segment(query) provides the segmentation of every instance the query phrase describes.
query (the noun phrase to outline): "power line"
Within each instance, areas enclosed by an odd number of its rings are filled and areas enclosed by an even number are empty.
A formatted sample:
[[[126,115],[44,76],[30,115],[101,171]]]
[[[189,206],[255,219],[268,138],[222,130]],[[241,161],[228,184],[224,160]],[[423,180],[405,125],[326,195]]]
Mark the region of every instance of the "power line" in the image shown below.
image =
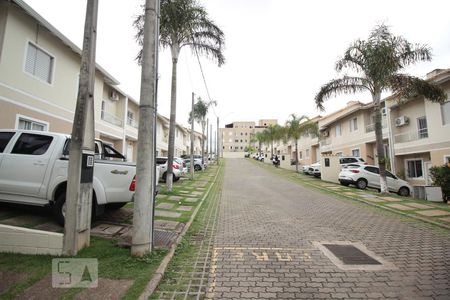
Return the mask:
[[[196,47],[194,45],[194,48],[198,62],[200,69],[203,80],[208,97],[210,102],[212,101],[207,84],[203,69],[201,63],[198,52]],[[212,106],[214,115],[217,117],[217,115],[215,111],[214,106]]]

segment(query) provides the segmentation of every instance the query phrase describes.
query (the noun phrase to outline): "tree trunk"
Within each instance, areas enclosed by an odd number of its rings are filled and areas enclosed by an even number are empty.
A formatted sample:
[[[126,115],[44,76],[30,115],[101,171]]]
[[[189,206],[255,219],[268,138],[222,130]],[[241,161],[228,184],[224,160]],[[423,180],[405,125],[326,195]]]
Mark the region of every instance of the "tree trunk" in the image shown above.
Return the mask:
[[[382,194],[388,193],[386,173],[385,167],[386,163],[385,159],[384,146],[382,132],[382,117],[380,107],[381,92],[377,92],[373,94],[374,111],[375,117],[375,127],[376,147],[377,151],[378,161],[380,176],[380,189]]]
[[[155,151],[156,99],[157,49],[158,28],[157,13],[155,10],[157,7],[156,1],[147,0],[146,5],[145,16],[141,78],[140,102],[139,109],[139,125],[138,132],[139,136],[137,152],[136,175],[136,187],[134,200],[133,221],[132,241],[131,252],[132,256],[143,256],[152,250],[153,230],[153,222],[154,188],[157,180],[156,176]]]
[[[296,155],[295,159],[296,165],[296,171],[298,174],[298,140],[296,140],[295,143],[295,151]]]
[[[271,159],[273,156],[273,139],[271,142]]]
[[[171,102],[170,121],[169,130],[168,153],[166,183],[167,189],[170,193],[172,191],[173,179],[173,161],[175,146],[175,137],[176,115],[176,111],[177,89],[177,67],[178,53],[175,48],[172,52],[172,72],[171,95]]]

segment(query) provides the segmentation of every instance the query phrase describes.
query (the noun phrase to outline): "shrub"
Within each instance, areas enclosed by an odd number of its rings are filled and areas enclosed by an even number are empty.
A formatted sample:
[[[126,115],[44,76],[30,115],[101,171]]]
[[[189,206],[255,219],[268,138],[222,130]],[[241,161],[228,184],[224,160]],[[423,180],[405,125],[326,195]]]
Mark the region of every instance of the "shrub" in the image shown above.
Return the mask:
[[[450,196],[450,166],[448,165],[445,165],[441,166],[434,166],[430,168],[431,177],[432,177],[435,186],[440,186],[444,195],[444,199],[448,199]]]

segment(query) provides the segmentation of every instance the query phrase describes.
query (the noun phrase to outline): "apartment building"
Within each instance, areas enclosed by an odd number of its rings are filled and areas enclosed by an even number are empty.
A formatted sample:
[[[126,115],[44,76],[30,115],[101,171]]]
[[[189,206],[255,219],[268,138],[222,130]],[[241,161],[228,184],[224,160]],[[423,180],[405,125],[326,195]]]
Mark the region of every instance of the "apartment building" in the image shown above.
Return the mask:
[[[78,90],[81,50],[24,2],[20,0],[0,1],[0,128],[14,128],[40,130],[67,133],[71,132]],[[96,65],[94,96],[95,136],[125,153],[129,161],[135,161],[138,137],[139,105],[137,101],[118,88],[119,82],[100,66]],[[157,116],[157,154],[167,155],[168,118]],[[188,151],[186,145],[189,138],[188,130],[178,124],[176,154],[183,154]]]
[[[414,185],[429,185],[431,182],[429,171],[430,166],[436,166],[450,163],[450,69],[437,69],[427,74],[426,80],[433,82],[441,86],[447,94],[448,101],[442,104],[429,102],[423,97],[419,97],[408,99],[403,99],[399,104],[399,99],[395,97],[390,97],[386,99],[387,106],[389,111],[393,143],[392,150],[395,156],[392,166],[394,171]]]

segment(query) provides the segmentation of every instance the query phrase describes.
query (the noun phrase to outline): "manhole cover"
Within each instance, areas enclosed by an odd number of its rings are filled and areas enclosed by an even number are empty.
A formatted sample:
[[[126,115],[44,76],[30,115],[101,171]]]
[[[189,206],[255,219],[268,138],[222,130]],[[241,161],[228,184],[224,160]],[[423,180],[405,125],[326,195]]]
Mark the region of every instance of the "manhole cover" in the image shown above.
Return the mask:
[[[154,232],[153,242],[153,246],[156,248],[170,248],[171,245],[175,240],[177,236],[177,233],[168,231],[156,230]]]
[[[329,250],[345,264],[350,265],[381,265],[381,263],[363,252],[359,249],[352,245],[325,244],[322,245]]]

